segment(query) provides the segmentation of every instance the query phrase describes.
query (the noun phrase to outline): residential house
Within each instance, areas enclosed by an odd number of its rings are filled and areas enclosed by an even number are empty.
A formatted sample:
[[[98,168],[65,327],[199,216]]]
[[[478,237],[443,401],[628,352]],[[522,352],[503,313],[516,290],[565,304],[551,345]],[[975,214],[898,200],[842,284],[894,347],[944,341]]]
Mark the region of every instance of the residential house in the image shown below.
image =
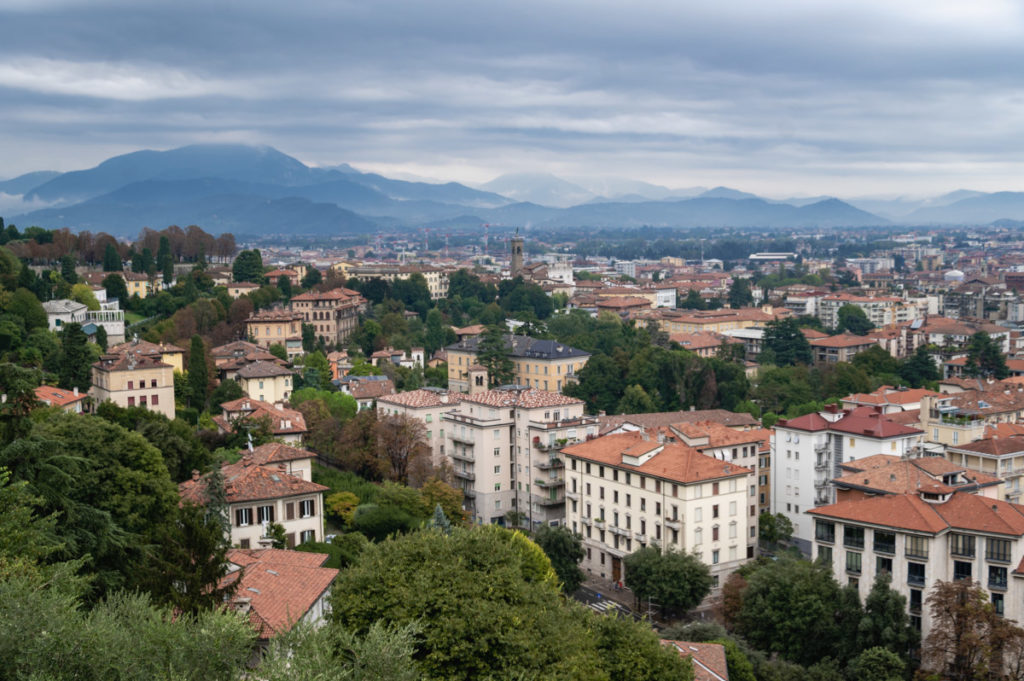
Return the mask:
[[[233,546],[245,549],[257,547],[268,536],[269,524],[279,524],[284,528],[288,548],[311,541],[324,541],[324,518],[323,493],[330,488],[287,473],[287,463],[259,465],[250,451],[245,453],[241,460],[221,467],[230,523],[230,541]],[[183,500],[204,506],[209,500],[209,473],[204,476],[193,470],[192,478],[179,484],[179,496]]]
[[[856,587],[862,600],[866,598],[877,576],[883,572],[891,576],[890,587],[905,597],[911,621],[926,638],[932,627],[931,615],[926,603],[930,590],[938,580],[975,579],[987,593],[997,613],[1018,622],[1024,615],[1024,572],[1021,567],[1024,557],[1024,506],[967,493],[923,489],[918,493],[876,496],[850,500],[812,509],[808,512],[814,519],[813,557],[830,567],[839,583]]]
[[[236,379],[245,394],[258,400],[273,403],[287,401],[293,393],[295,372],[276,363],[265,361],[257,361],[244,365],[236,371]]]
[[[337,288],[327,291],[310,291],[293,297],[290,302],[290,308],[295,313],[301,315],[303,323],[313,325],[316,336],[325,343],[337,345],[344,343],[357,328],[360,313],[366,310],[367,301],[356,291],[345,288]]]
[[[163,414],[171,419],[175,418],[174,381],[174,369],[172,365],[150,356],[129,351],[118,354],[104,354],[91,368],[91,386],[89,394],[97,404],[109,400],[121,407],[140,406]]]
[[[301,329],[303,317],[300,313],[278,308],[271,308],[254,312],[246,321],[246,335],[262,348],[269,349],[271,345],[279,344],[285,348],[288,358],[292,359],[297,356],[303,354]]]
[[[877,407],[886,415],[910,411],[919,411],[921,407],[921,398],[926,396],[941,397],[942,394],[922,388],[911,388],[883,385],[871,393],[859,393],[850,395],[842,399],[842,406],[846,409],[853,409],[860,406]]]
[[[270,548],[250,549],[233,548],[226,552],[230,570],[218,585],[222,588],[236,585],[230,605],[232,609],[246,616],[256,633],[259,647],[264,649],[271,638],[286,633],[298,624],[317,627],[325,623],[330,613],[330,588],[339,571],[335,569],[323,567],[329,554],[283,550]]]
[[[396,390],[393,381],[385,376],[356,376],[348,375],[334,382],[343,391],[355,397],[358,407],[358,412],[374,408],[375,402],[381,397],[395,394]]]
[[[970,389],[934,397],[926,396],[921,398],[921,427],[928,441],[955,447],[985,438],[986,427],[1000,423],[1019,423],[1024,412],[1024,386],[1007,387],[999,383],[987,384],[983,382],[972,382],[987,389],[982,390]]]
[[[1000,486],[1003,481],[996,476],[968,469],[940,456],[926,456],[915,458],[905,458],[884,454],[879,454],[839,465],[843,474],[830,482],[836,489],[836,502],[880,495],[914,493],[925,490],[937,493],[960,491],[979,494],[991,498],[1001,498]]]
[[[137,336],[130,341],[112,346],[107,350],[111,354],[122,354],[128,352],[132,352],[138,355],[150,357],[156,359],[172,366],[174,371],[184,373],[184,360],[185,350],[177,346],[167,343],[153,343],[139,339]]]
[[[36,400],[47,406],[54,406],[59,407],[68,412],[79,414],[83,413],[87,393],[80,393],[79,389],[76,387],[71,390],[66,390],[51,386],[45,385],[41,385],[35,389]]]
[[[532,387],[540,390],[560,392],[567,383],[576,382],[578,373],[590,358],[590,353],[552,340],[541,340],[526,336],[506,334],[502,338],[514,367],[513,384]],[[448,355],[449,389],[464,392],[470,392],[469,368],[479,364],[478,358],[481,335],[466,338],[446,348]]]
[[[1015,503],[1021,500],[1022,486],[1021,479],[1024,475],[1024,435],[1015,434],[1008,437],[997,435],[961,444],[946,446],[946,456],[952,464],[958,464],[976,473],[1005,479],[1005,485],[1002,489],[1002,498]]]
[[[244,295],[252,293],[260,288],[260,285],[250,282],[234,282],[227,284],[227,293],[231,298],[236,299]]]
[[[623,558],[642,547],[650,546],[694,552],[711,568],[714,593],[734,570],[755,555],[757,515],[756,484],[753,470],[703,454],[682,442],[670,440],[663,429],[653,433],[646,431],[608,435],[561,449],[566,461],[567,494],[566,523],[583,537],[585,556],[580,566],[588,572],[617,582],[625,579]]]
[[[712,422],[734,430],[743,431],[761,428],[760,422],[749,414],[744,412],[732,412],[722,409],[697,410],[692,409],[684,411],[610,415],[600,414],[597,418],[600,424],[600,435],[611,434],[609,433],[638,431],[645,429],[654,430],[682,423],[691,423]]]
[[[42,304],[47,316],[49,331],[59,331],[69,323],[77,323],[82,324],[86,323],[87,306],[76,301],[65,299],[47,301]]]
[[[264,348],[246,341],[234,341],[211,349],[210,354],[213,360],[219,376],[222,380],[226,379],[237,380],[239,370],[244,367],[257,362],[267,362],[276,364],[282,367],[290,366],[288,362],[277,357]]]
[[[809,341],[815,362],[833,363],[840,362],[850,362],[856,354],[870,349],[878,344],[875,340],[866,336],[860,336],[849,334],[841,334],[834,336]]]
[[[249,397],[243,397],[220,405],[222,413],[212,418],[221,433],[233,433],[238,427],[246,428],[255,427],[261,422],[267,422],[272,436],[290,444],[299,444],[307,429],[302,412],[284,407],[281,403],[273,404]]]
[[[729,676],[725,649],[722,644],[701,642],[702,643],[662,639],[661,644],[670,647],[678,652],[682,657],[690,659],[694,671],[693,681],[729,681]]]
[[[703,358],[716,357],[723,347],[743,344],[744,340],[712,332],[699,332],[697,333],[678,333],[669,335],[669,340],[679,344],[683,349],[691,351]]]

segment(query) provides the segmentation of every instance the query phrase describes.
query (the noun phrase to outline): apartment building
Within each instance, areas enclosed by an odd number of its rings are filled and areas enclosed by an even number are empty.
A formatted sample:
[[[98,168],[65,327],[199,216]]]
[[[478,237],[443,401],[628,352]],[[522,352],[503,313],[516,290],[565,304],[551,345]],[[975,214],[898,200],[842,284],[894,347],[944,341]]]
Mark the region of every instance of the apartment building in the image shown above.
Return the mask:
[[[443,419],[445,412],[452,410],[462,399],[463,394],[439,388],[429,387],[421,389],[378,397],[376,401],[378,414],[382,416],[393,415],[405,415],[419,420],[424,424],[428,443],[431,448],[431,461],[436,470],[446,459],[446,449],[447,441]]]
[[[256,344],[265,349],[269,349],[271,345],[278,344],[284,346],[289,360],[303,353],[301,326],[304,318],[300,313],[278,308],[255,311],[246,321],[246,335]]]
[[[414,274],[419,274],[423,276],[431,295],[431,299],[436,300],[447,297],[449,282],[449,270],[437,267],[378,264],[347,265],[347,276],[364,280],[378,278],[388,282],[407,279]]]
[[[560,392],[567,383],[576,381],[576,377],[589,358],[589,353],[553,340],[541,340],[526,336],[506,334],[503,338],[514,366],[514,384],[546,391]],[[470,367],[479,366],[478,355],[482,336],[471,336],[445,348],[448,354],[448,390],[470,393]]]
[[[445,432],[447,457],[451,460],[456,483],[465,495],[464,507],[472,514],[476,522],[506,524],[509,511],[518,514],[519,524],[536,527],[542,524],[561,525],[565,519],[565,494],[564,461],[558,450],[567,444],[598,436],[598,421],[594,418],[584,416],[584,402],[556,393],[523,386],[506,386],[464,394],[452,410],[444,412],[442,422]]]
[[[257,548],[267,537],[270,523],[281,524],[284,528],[288,548],[311,541],[323,541],[323,493],[330,488],[288,473],[288,465],[284,462],[273,463],[265,460],[261,465],[252,452],[246,451],[239,462],[221,466],[229,512],[231,544],[242,549]],[[208,501],[209,474],[202,476],[194,470],[191,479],[179,484],[179,496],[183,500],[204,506]]]
[[[792,312],[786,308],[774,309],[769,305],[762,308],[749,308],[706,310],[677,310],[661,309],[643,312],[635,316],[637,326],[644,326],[655,324],[668,334],[680,333],[705,333],[709,332],[722,333],[729,331],[754,327],[761,327],[778,318],[792,316]]]
[[[99,361],[92,365],[90,395],[97,404],[109,400],[121,407],[131,407],[138,406],[159,412],[171,419],[175,418],[174,381],[174,371],[173,366],[155,358],[129,351],[121,354],[108,354],[101,356]]]
[[[714,589],[718,588],[732,571],[754,556],[757,537],[757,508],[754,470],[709,456],[682,442],[672,441],[666,428],[655,432],[642,431],[607,435],[562,449],[566,462],[567,493],[566,523],[582,536],[586,554],[581,567],[591,573],[616,582],[625,578],[622,558],[646,546],[695,552],[711,569]]]
[[[867,336],[861,336],[850,334],[842,334],[809,341],[815,362],[824,363],[850,362],[856,354],[870,349],[878,344],[875,340]]]
[[[997,613],[1019,622],[1024,615],[1024,581],[1018,570],[1024,555],[1024,506],[962,492],[944,492],[923,490],[919,493],[878,496],[841,502],[809,510],[814,522],[813,556],[830,567],[839,583],[854,585],[864,601],[878,575],[884,572],[892,576],[891,587],[906,597],[911,621],[926,638],[931,628],[931,618],[926,602],[931,588],[940,580],[972,579],[978,582],[988,593]]]
[[[771,491],[771,512],[785,515],[794,526],[793,541],[805,553],[809,553],[812,529],[806,513],[813,508],[835,502],[835,490],[829,481],[842,475],[842,464],[878,454],[911,456],[922,441],[922,431],[890,420],[876,409],[867,406],[845,411],[832,406],[825,411],[777,422],[771,441],[772,462]]]
[[[345,288],[337,288],[327,291],[311,291],[292,297],[290,304],[291,310],[301,316],[304,323],[312,325],[318,338],[326,343],[341,344],[357,329],[361,311],[365,311],[367,302],[357,291]]]
[[[978,476],[988,476],[997,477],[1005,482],[1001,489],[1001,498],[1016,503],[1021,500],[1022,488],[1021,480],[1024,475],[1024,436],[1014,435],[1009,437],[993,436],[958,445],[946,445],[946,456],[952,464],[959,464]]]
[[[122,354],[128,352],[133,352],[138,355],[150,357],[171,365],[176,372],[184,373],[184,349],[169,343],[152,343],[136,337],[130,341],[112,346],[108,349],[109,354]]]
[[[845,293],[837,293],[821,297],[817,304],[817,316],[826,328],[837,328],[839,320],[839,309],[846,305],[852,305],[861,309],[872,324],[877,328],[890,324],[906,322],[923,317],[920,307],[914,304],[907,304],[903,299],[893,296],[861,296]]]
[[[939,456],[926,456],[909,459],[883,454],[879,454],[839,465],[843,474],[830,481],[836,490],[836,502],[881,495],[916,493],[922,491],[941,493],[960,491],[992,498],[1000,498],[1002,480],[994,475],[976,472]]]
[[[941,397],[940,393],[922,388],[911,388],[883,385],[871,393],[858,393],[847,396],[842,399],[842,404],[845,409],[852,409],[862,406],[875,407],[880,409],[884,415],[921,410],[921,398],[926,397]]]
[[[998,383],[990,385],[980,382],[985,390],[970,390],[938,396],[922,396],[920,414],[921,426],[928,441],[956,447],[984,438],[987,427],[1002,423],[1018,424],[1024,414],[1024,388],[1019,386],[1012,389]]]

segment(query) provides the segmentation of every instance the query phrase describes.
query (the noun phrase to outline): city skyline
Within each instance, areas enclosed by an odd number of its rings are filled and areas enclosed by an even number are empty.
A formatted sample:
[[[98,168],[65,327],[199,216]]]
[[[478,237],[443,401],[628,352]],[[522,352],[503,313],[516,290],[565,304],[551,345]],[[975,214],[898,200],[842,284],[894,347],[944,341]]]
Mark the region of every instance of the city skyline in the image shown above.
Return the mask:
[[[1024,10],[1011,2],[939,3],[732,3],[724,8],[656,3],[471,4],[444,1],[428,5],[291,3],[286,9],[269,3],[248,3],[243,10],[190,2],[174,5],[59,0],[32,2],[0,2],[8,37],[0,48],[0,146],[5,150],[2,177],[43,169],[66,171],[91,167],[111,156],[143,148],[166,149],[192,143],[229,142],[272,145],[311,165],[347,164],[392,176],[480,184],[504,173],[544,171],[582,184],[629,177],[675,189],[724,185],[769,196],[935,195],[961,188],[989,191],[1021,189],[1024,86],[1016,67],[1024,45]]]

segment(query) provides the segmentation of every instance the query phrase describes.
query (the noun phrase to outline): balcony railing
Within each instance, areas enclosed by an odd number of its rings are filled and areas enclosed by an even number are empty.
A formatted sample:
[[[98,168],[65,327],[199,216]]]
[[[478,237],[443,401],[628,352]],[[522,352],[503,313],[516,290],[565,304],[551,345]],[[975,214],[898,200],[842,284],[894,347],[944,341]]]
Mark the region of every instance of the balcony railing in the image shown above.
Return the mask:
[[[592,523],[592,519],[588,517],[581,517],[580,521],[583,525],[590,526]]]
[[[914,586],[924,586],[926,581],[924,576],[920,575],[908,574],[907,581],[908,584]]]
[[[565,503],[565,497],[558,495],[554,498],[535,495],[534,498],[535,503],[541,506],[557,506]]]
[[[539,470],[563,469],[566,463],[560,459],[553,457],[540,463],[535,464],[535,468]]]
[[[988,581],[988,589],[1004,590],[1003,591],[1007,590],[1007,580],[1005,577],[1001,578],[995,577],[990,577]]]
[[[644,543],[648,540],[646,534],[639,532],[635,532],[634,535],[635,540],[639,542]]]
[[[455,477],[461,478],[466,480],[475,481],[475,472],[456,470],[453,473]]]
[[[476,498],[477,494],[475,490],[471,488],[463,488],[462,490],[464,494],[467,498],[474,499]]]
[[[681,521],[678,519],[665,519],[664,524],[668,527],[677,530],[681,530]]]
[[[896,546],[894,541],[890,542],[878,541],[876,540],[874,543],[874,550],[876,553],[895,554],[895,550]]]
[[[594,525],[600,528],[604,528],[605,526],[605,520],[602,516],[602,518],[595,518],[593,521]]]
[[[468,434],[462,434],[452,429],[449,433],[449,435],[453,441],[469,444],[475,444],[475,439],[472,433]]]
[[[534,483],[536,486],[547,489],[560,487],[565,485],[565,479],[535,479]]]
[[[474,462],[475,460],[472,453],[464,453],[457,451],[453,451],[449,454],[452,459],[460,461],[470,462]]]

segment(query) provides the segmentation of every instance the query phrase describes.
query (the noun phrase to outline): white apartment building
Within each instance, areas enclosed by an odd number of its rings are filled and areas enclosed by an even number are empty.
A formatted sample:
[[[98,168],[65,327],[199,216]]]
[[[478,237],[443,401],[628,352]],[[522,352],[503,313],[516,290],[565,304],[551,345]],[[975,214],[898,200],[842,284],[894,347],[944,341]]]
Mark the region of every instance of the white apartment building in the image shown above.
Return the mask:
[[[427,441],[431,448],[431,462],[435,469],[440,467],[446,459],[446,451],[447,439],[445,433],[444,413],[454,408],[464,396],[460,393],[432,387],[382,396],[377,398],[376,402],[378,414],[382,416],[391,415],[406,415],[420,420],[425,425]]]
[[[793,542],[806,554],[811,548],[812,526],[806,513],[817,506],[834,503],[836,491],[829,481],[844,474],[840,468],[841,464],[879,454],[910,456],[922,441],[922,431],[889,420],[873,407],[861,407],[851,410],[834,409],[777,422],[771,441],[772,460],[771,495],[771,512],[785,515],[793,525]]]
[[[1017,571],[1024,555],[1024,506],[963,492],[929,493],[923,491],[919,494],[884,495],[842,502],[810,510],[814,520],[814,557],[828,564],[839,582],[856,586],[863,602],[880,572],[888,572],[892,578],[891,587],[906,597],[911,620],[925,638],[931,629],[931,616],[926,602],[930,590],[938,580],[972,579],[988,592],[996,611],[1009,619],[1020,621],[1024,615],[1024,573]]]
[[[757,539],[757,513],[756,482],[754,470],[709,456],[688,445],[673,440],[668,428],[654,432],[638,431],[608,435],[562,449],[567,464],[567,496],[566,523],[583,537],[585,555],[581,568],[615,582],[625,578],[622,558],[646,546],[696,552],[702,561],[710,566],[715,590],[732,571],[754,556]]]
[[[464,507],[473,514],[475,522],[506,524],[509,511],[519,513],[520,522],[531,527],[547,524],[555,526],[563,524],[565,519],[565,495],[564,460],[558,453],[562,446],[597,436],[599,425],[596,418],[584,416],[584,401],[556,393],[520,386],[510,386],[464,394],[453,409],[444,413],[442,421],[445,433],[447,457],[451,460],[457,485],[463,490],[465,497]]]
[[[861,296],[844,293],[837,293],[822,297],[818,301],[817,316],[826,327],[835,328],[838,324],[838,310],[845,305],[853,305],[862,309],[870,322],[877,328],[896,323],[908,322],[923,317],[928,305],[923,308],[916,304],[909,304],[899,297],[891,296],[879,296],[875,297]]]

